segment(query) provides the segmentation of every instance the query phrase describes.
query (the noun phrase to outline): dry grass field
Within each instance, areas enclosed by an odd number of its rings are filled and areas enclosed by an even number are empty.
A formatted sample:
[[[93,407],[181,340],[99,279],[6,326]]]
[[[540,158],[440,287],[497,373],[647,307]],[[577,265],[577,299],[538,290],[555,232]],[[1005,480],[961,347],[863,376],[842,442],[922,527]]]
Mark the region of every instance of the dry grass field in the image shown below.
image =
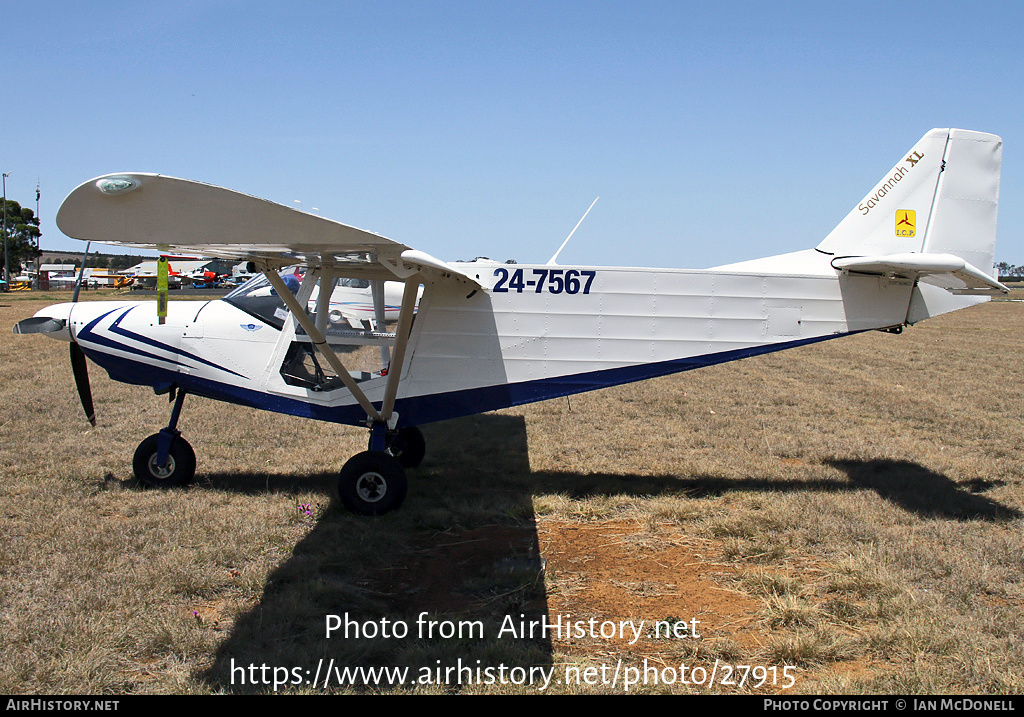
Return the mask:
[[[78,404],[64,343],[9,333],[13,323],[64,297],[56,293],[0,296],[0,489],[0,693],[249,693],[279,691],[397,692],[952,693],[999,694],[1024,692],[1024,303],[994,302],[923,323],[898,335],[871,333],[642,383],[424,427],[429,449],[402,510],[373,520],[347,514],[332,500],[336,471],[367,442],[363,432],[188,397],[179,427],[197,451],[199,471],[190,489],[165,492],[141,489],[130,475],[135,445],[167,422],[167,398],[111,381],[99,367],[90,366],[99,425],[89,427]],[[569,634],[514,635],[507,629],[546,618],[579,627]],[[349,616],[350,634],[325,632],[329,615]],[[408,669],[405,679],[367,670],[380,667]],[[656,622],[675,633],[654,635]]]

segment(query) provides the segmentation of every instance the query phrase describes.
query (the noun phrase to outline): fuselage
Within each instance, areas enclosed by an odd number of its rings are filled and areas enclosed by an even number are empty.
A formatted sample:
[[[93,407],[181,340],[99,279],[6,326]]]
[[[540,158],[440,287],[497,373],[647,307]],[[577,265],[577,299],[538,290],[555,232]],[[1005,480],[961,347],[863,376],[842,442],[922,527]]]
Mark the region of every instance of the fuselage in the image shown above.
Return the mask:
[[[860,331],[903,325],[915,287],[914,281],[842,274],[824,265],[802,274],[758,274],[740,271],[514,265],[481,262],[457,265],[485,288],[470,294],[448,284],[425,284],[405,356],[396,406],[400,424],[414,425],[621,384],[806,344]],[[336,384],[315,385],[307,358],[309,339],[285,309],[262,306],[255,313],[250,305],[230,299],[200,302],[170,301],[165,324],[158,323],[154,302],[89,302],[55,305],[36,314],[68,321],[69,332],[55,337],[77,340],[87,356],[117,380],[163,390],[176,386],[193,394],[274,411],[352,425],[365,423],[366,414],[347,389]],[[330,345],[340,351],[395,338],[385,332],[353,331],[347,325],[326,331]],[[353,374],[369,399],[379,406],[389,370],[381,363]]]

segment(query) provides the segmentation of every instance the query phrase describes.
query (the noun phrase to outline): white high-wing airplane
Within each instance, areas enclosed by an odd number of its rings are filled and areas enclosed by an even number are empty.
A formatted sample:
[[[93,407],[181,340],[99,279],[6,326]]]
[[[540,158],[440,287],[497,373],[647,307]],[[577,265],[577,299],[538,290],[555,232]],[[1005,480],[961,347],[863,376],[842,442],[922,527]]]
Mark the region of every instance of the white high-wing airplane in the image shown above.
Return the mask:
[[[422,424],[646,379],[871,330],[898,332],[906,325],[971,305],[1008,290],[992,277],[1002,141],[997,136],[956,129],[928,132],[816,248],[704,270],[500,264],[488,261],[449,264],[380,236],[227,189],[154,174],[116,173],[82,183],[63,202],[56,221],[63,233],[79,239],[249,261],[261,274],[220,301],[170,303],[166,323],[157,324],[153,302],[93,302],[56,304],[17,324],[15,333],[43,333],[70,341],[73,370],[87,415],[93,416],[84,356],[103,367],[113,379],[177,394],[168,426],[142,442],[133,459],[134,474],[146,485],[187,484],[197,468],[194,451],[175,429],[185,393],[321,420],[370,427],[369,450],[352,457],[340,471],[339,493],[347,508],[363,514],[383,513],[400,505],[406,493],[405,469],[423,458]],[[339,280],[368,281],[375,287],[375,321],[360,328],[332,320],[330,297]],[[381,346],[376,370],[352,372],[346,365],[352,345]],[[396,326],[391,331],[383,321],[385,281],[404,282]]]

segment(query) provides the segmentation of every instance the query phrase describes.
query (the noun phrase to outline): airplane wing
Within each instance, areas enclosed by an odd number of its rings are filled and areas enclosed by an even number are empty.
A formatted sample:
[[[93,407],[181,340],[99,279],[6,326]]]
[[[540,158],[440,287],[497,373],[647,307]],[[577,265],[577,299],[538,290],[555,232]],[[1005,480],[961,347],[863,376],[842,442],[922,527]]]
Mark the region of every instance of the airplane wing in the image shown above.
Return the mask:
[[[960,257],[949,254],[919,253],[905,253],[877,256],[843,257],[833,259],[832,264],[835,269],[860,273],[899,276],[910,279],[920,280],[958,294],[977,294],[1008,293],[1009,289]]]
[[[85,182],[70,193],[57,212],[57,224],[62,232],[73,238],[169,253],[188,253],[257,263],[276,268],[297,263],[312,267],[343,268],[377,278],[406,278],[417,273],[434,280],[452,280],[482,288],[477,281],[441,261],[377,234],[265,200],[209,184],[144,172],[108,174]]]

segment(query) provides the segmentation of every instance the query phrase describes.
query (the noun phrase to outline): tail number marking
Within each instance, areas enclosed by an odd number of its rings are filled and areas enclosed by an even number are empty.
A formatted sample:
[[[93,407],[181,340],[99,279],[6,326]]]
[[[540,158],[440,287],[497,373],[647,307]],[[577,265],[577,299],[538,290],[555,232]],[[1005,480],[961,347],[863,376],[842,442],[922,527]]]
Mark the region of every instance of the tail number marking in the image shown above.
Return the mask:
[[[546,292],[554,294],[589,294],[597,272],[591,270],[581,271],[573,269],[533,269],[530,280],[525,278],[523,269],[517,269],[511,272],[505,267],[494,269],[494,276],[499,277],[492,290],[496,293],[506,293],[513,291],[519,294],[532,289],[536,294]]]

